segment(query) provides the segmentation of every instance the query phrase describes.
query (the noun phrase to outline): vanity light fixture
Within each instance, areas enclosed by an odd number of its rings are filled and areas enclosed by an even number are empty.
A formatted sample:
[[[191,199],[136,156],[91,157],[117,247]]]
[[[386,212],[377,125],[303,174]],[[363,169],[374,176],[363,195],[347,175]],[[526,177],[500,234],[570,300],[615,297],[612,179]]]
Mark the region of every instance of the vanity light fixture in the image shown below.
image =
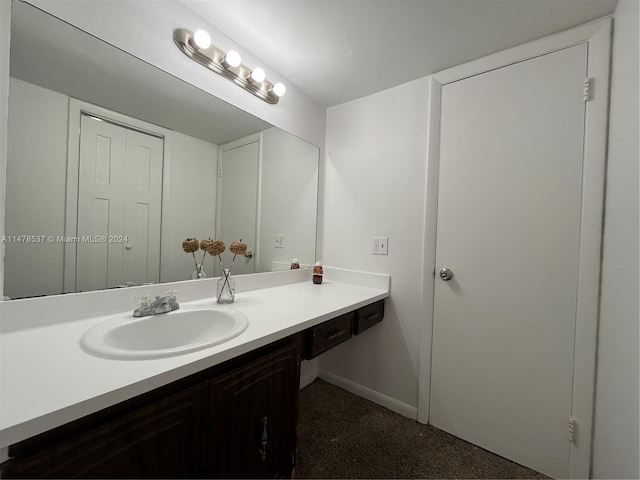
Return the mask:
[[[222,62],[223,66],[227,68],[231,67],[235,68],[241,66],[241,57],[239,53],[233,50],[231,50],[225,55]]]
[[[253,69],[250,75],[250,79],[254,84],[257,83],[261,83],[265,80],[266,76],[265,71],[261,68],[257,68]]]
[[[272,89],[273,93],[279,97],[282,97],[286,92],[286,88],[284,84],[280,83],[276,83],[273,87]]]
[[[194,33],[192,39],[196,49],[205,49],[209,48],[211,44],[211,40],[210,36],[205,30],[199,30]]]
[[[234,50],[225,52],[213,45],[209,34],[203,30],[197,30],[195,33],[187,29],[177,27],[174,31],[174,41],[178,47],[185,55],[209,69],[225,77],[266,102],[272,104],[277,104],[279,100],[286,92],[286,87],[281,83],[274,84],[266,79],[266,75],[263,69],[258,67],[251,69],[241,63],[240,54]]]

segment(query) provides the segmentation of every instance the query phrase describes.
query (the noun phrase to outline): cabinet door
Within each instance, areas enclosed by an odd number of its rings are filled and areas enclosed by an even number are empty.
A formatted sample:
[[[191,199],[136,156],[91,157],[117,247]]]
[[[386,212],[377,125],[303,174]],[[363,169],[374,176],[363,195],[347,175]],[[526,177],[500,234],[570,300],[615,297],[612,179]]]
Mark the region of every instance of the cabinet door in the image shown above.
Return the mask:
[[[212,381],[211,470],[214,477],[235,478],[279,478],[291,476],[295,454],[298,392],[299,386],[299,344],[296,342],[264,356]]]
[[[35,452],[18,456],[3,465],[2,478],[179,478],[200,477],[206,475],[206,449],[208,429],[208,406],[209,382],[206,381],[110,421],[105,421],[88,429],[57,442],[53,445]]]

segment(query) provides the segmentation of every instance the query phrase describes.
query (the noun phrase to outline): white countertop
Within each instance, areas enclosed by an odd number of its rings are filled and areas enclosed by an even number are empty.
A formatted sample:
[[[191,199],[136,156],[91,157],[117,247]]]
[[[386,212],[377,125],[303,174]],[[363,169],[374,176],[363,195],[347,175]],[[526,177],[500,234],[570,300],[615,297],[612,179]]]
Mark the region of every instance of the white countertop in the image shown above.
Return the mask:
[[[89,328],[104,320],[106,316],[97,316],[21,329],[11,329],[0,334],[0,449],[12,444],[169,383],[290,335],[317,324],[389,296],[388,277],[386,285],[364,286],[332,280],[325,272],[325,282],[319,286],[306,281],[237,293],[235,304],[229,305],[217,305],[214,298],[202,299],[181,304],[211,305],[217,308],[232,308],[242,311],[249,319],[249,326],[241,335],[222,344],[198,351],[172,357],[146,360],[119,360],[96,357],[84,351],[80,345],[80,339]]]

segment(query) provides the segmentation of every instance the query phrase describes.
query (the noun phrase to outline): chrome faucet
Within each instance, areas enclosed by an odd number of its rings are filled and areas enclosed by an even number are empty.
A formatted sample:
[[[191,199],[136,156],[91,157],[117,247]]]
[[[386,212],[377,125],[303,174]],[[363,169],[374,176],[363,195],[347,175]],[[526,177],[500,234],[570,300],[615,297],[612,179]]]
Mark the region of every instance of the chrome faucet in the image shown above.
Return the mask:
[[[140,317],[160,314],[169,312],[180,308],[175,295],[166,295],[164,296],[157,296],[156,299],[149,304],[143,304],[134,310],[133,315],[135,317]]]

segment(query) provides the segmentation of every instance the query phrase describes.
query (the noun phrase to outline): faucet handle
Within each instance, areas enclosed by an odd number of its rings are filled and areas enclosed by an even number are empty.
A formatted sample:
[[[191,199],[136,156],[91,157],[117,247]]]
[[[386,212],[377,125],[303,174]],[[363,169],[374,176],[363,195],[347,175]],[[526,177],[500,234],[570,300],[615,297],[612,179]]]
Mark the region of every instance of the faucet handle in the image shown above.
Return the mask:
[[[142,309],[150,307],[151,299],[149,295],[137,295],[136,297],[135,295],[136,308],[140,308]]]
[[[177,302],[178,298],[179,291],[174,289],[175,290],[171,290],[165,291],[164,295],[171,297],[172,300],[176,302]]]

